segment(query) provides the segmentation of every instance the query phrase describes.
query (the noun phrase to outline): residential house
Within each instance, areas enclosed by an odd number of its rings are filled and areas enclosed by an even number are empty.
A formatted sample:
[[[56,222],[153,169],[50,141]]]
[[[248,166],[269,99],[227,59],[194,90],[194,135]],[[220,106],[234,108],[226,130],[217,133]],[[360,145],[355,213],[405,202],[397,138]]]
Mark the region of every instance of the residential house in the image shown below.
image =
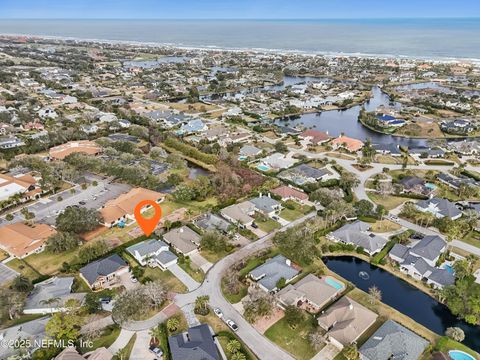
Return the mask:
[[[253,216],[255,212],[255,205],[249,201],[245,201],[241,203],[234,204],[222,209],[220,212],[224,218],[232,223],[241,227],[245,227],[251,225],[254,221]]]
[[[53,147],[49,150],[49,158],[56,160],[63,160],[69,155],[75,153],[81,153],[91,155],[97,155],[102,152],[102,148],[92,141],[86,140],[80,140],[78,141],[71,141],[61,145]]]
[[[68,346],[53,359],[58,360],[86,360],[84,359],[93,360],[111,360],[113,357],[112,353],[107,349],[103,347],[98,348],[93,351],[80,355],[76,349],[72,346]]]
[[[351,244],[357,247],[361,248],[371,256],[381,251],[388,241],[387,239],[369,232],[370,226],[369,224],[361,221],[355,221],[355,222],[347,224],[336,230],[328,234],[327,238],[333,241],[347,244]]]
[[[19,223],[9,224],[0,227],[0,247],[10,255],[19,258],[23,258],[34,253],[39,253],[43,251],[46,242],[49,237],[56,233],[55,229],[48,225],[44,224],[27,225],[21,222]]]
[[[342,135],[339,136],[339,137],[332,140],[331,143],[334,149],[343,148],[350,152],[354,153],[359,151],[364,145],[362,141]]]
[[[256,147],[251,145],[245,145],[240,149],[239,154],[239,156],[242,157],[251,158],[249,157],[254,157],[262,153],[262,149]]]
[[[273,169],[282,169],[289,168],[294,164],[299,161],[288,155],[286,155],[279,153],[274,153],[262,159],[261,158],[261,163],[266,166]]]
[[[137,204],[142,201],[147,200],[153,201],[160,204],[165,198],[165,194],[143,188],[133,188],[127,193],[121,195],[117,198],[109,201],[99,210],[104,220],[104,226],[108,227],[112,227],[116,225],[121,225],[121,226],[133,224],[135,221],[134,210]],[[141,209],[142,213],[150,209],[150,204]]]
[[[329,141],[330,137],[328,133],[312,129],[309,129],[299,134],[299,138],[307,141],[312,144],[316,145],[324,143]]]
[[[39,198],[42,193],[42,190],[39,185],[39,178],[35,178],[31,173],[23,173],[18,175],[4,174],[0,174],[0,201],[6,200],[16,195],[21,196],[21,199],[25,201]]]
[[[208,127],[202,120],[198,119],[194,119],[189,121],[185,124],[183,124],[178,132],[180,134],[192,134],[207,131]]]
[[[160,240],[153,239],[149,239],[142,242],[135,244],[131,246],[126,249],[139,263],[140,265],[144,266],[148,265],[152,267],[158,267],[164,271],[169,267],[177,263],[177,256],[171,252],[168,245],[164,242]]]
[[[419,158],[437,158],[444,157],[445,153],[445,151],[441,149],[438,148],[434,149],[427,147],[416,147],[414,148],[410,148],[409,147],[408,152],[411,156]]]
[[[140,140],[138,137],[127,134],[121,133],[114,133],[108,135],[108,139],[114,142],[130,142],[136,144],[137,144],[141,141]]]
[[[286,284],[292,281],[300,272],[299,270],[292,266],[291,261],[282,255],[277,255],[256,268],[249,273],[250,278],[257,282],[258,286],[266,292],[274,292],[277,290],[278,282],[282,279],[284,279]]]
[[[324,168],[319,169],[306,164],[301,164],[295,167],[281,172],[278,177],[285,180],[290,181],[297,185],[303,185],[307,183],[314,183],[318,181],[323,181],[332,175],[328,169]]]
[[[250,200],[249,200],[255,207],[255,211],[259,212],[267,216],[272,216],[279,212],[282,208],[280,202],[270,197],[269,193],[268,196],[260,194],[261,195],[257,197]]]
[[[301,203],[303,203],[308,200],[308,195],[304,192],[298,189],[288,186],[283,185],[276,188],[271,191],[274,194],[281,197],[282,201],[292,200],[297,201]]]
[[[25,349],[31,355],[35,350],[39,348],[39,345],[42,339],[46,337],[45,327],[50,318],[48,317],[43,317],[41,318],[26,322],[7,328],[0,330],[0,340],[6,344],[15,342],[19,339],[27,339],[31,342],[32,346]],[[0,359],[7,359],[19,353],[20,349],[14,346],[0,346]]]
[[[451,188],[455,190],[457,190],[462,186],[468,186],[475,187],[480,186],[479,182],[471,178],[464,176],[454,177],[447,173],[441,173],[437,175],[437,180],[445,184]]]
[[[81,304],[85,296],[85,293],[72,293],[72,286],[74,281],[74,277],[53,277],[39,283],[35,284],[33,289],[28,296],[23,310],[24,314],[47,314],[66,310],[64,306],[68,300],[73,299],[78,300]],[[55,302],[48,302],[54,298]]]
[[[119,277],[129,271],[128,263],[116,254],[114,254],[107,257],[90,263],[80,269],[80,277],[85,280],[89,287],[93,290],[99,290],[104,289],[116,284]]]
[[[397,182],[402,186],[402,193],[410,193],[427,196],[431,194],[433,190],[433,187],[426,184],[425,180],[419,177],[415,176],[406,176],[402,178]]]
[[[191,327],[185,332],[177,335],[169,336],[168,341],[169,347],[172,360],[221,360],[217,346],[217,342],[214,341],[214,333],[208,324],[202,324],[197,326]]]
[[[430,199],[417,202],[415,206],[420,211],[424,212],[428,212],[434,215],[435,217],[440,218],[446,217],[452,220],[456,220],[462,216],[462,212],[456,207],[454,203],[446,199],[434,197]]]
[[[79,129],[87,134],[93,134],[97,133],[99,129],[97,125],[93,124],[89,125],[90,124],[86,125],[81,125]]]
[[[209,231],[219,231],[227,234],[232,226],[229,222],[217,215],[212,213],[207,213],[200,216],[194,221],[195,225],[204,230]]]
[[[417,360],[421,358],[424,351],[429,345],[428,341],[396,322],[388,319],[359,349],[360,357],[361,360],[388,360],[392,359],[413,360]]]
[[[20,139],[14,136],[4,136],[0,137],[0,148],[1,150],[5,150],[20,147],[25,145],[25,143]]]
[[[163,235],[163,239],[175,249],[179,253],[183,254],[184,256],[188,256],[198,251],[200,244],[201,239],[200,235],[191,229],[187,226],[181,226],[181,227],[173,229]]]
[[[278,292],[276,295],[281,307],[293,306],[297,306],[312,313],[317,313],[326,305],[336,299],[346,288],[344,284],[330,276],[324,276],[320,278],[312,274],[309,274],[294,284],[289,284]]]
[[[374,324],[377,319],[378,315],[372,311],[348,297],[344,296],[337,301],[318,317],[318,325],[327,332],[326,335],[330,342],[331,342],[339,348],[341,348],[355,342],[368,328]]]

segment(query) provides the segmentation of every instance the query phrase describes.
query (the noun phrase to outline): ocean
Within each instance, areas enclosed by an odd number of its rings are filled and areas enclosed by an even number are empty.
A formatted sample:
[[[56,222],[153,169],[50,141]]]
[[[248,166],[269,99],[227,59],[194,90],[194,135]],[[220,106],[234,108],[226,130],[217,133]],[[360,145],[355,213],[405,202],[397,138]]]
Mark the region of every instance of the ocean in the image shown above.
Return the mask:
[[[0,20],[0,34],[16,34],[37,35],[87,39],[151,43],[190,47],[236,49],[260,49],[314,53],[384,56],[399,56],[438,59],[462,58],[467,59],[480,59],[480,18],[468,19],[408,19],[332,20]]]

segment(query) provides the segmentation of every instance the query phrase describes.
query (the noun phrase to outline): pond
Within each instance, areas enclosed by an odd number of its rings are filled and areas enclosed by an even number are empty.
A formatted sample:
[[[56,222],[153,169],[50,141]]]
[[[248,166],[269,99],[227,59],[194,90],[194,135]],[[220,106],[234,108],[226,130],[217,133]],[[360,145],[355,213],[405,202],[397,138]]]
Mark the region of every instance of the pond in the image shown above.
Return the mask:
[[[188,178],[192,180],[196,179],[199,176],[206,176],[210,175],[210,172],[207,170],[200,167],[195,164],[188,161],[187,160],[187,165],[189,172]]]
[[[352,283],[362,290],[367,292],[370,287],[374,285],[382,291],[382,302],[392,307],[416,321],[432,331],[440,335],[444,335],[445,331],[448,327],[461,327],[465,333],[465,339],[463,343],[476,351],[480,351],[480,326],[469,325],[463,321],[458,319],[451,313],[447,307],[411,285],[388,272],[372,265],[364,261],[351,256],[342,256],[340,257],[325,257],[324,260],[328,268]],[[358,276],[365,273],[369,276]]]

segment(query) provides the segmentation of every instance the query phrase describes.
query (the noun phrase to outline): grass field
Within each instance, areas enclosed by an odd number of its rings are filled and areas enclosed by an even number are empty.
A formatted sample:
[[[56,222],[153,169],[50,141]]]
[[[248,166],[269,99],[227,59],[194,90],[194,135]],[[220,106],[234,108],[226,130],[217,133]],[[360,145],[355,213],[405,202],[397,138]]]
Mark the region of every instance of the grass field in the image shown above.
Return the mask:
[[[304,319],[295,329],[292,329],[284,318],[280,319],[265,332],[266,337],[290,353],[293,354],[296,359],[305,360],[311,359],[317,352],[310,343],[307,336],[316,328],[315,323],[315,317],[305,314]]]
[[[163,271],[158,268],[145,267],[144,277],[149,277],[152,281],[157,281],[164,285],[168,289],[173,292],[180,293],[186,293],[188,290],[185,285],[172,274],[169,270]]]
[[[373,224],[372,223],[371,230],[373,232],[380,233],[384,233],[396,231],[400,229],[401,227],[400,225],[389,220],[385,219],[384,220],[378,221]]]
[[[480,248],[480,233],[476,231],[472,231],[466,235],[461,241],[474,246]]]
[[[255,220],[255,222],[258,226],[259,229],[267,233],[270,233],[277,229],[281,228],[281,225],[276,221],[270,218],[265,219],[261,219],[259,218]]]
[[[101,347],[105,347],[108,348],[116,340],[120,333],[121,328],[117,325],[111,325],[104,329],[101,335],[97,338],[93,339],[93,347],[80,348],[80,352],[83,354]]]
[[[410,199],[407,198],[393,196],[389,196],[383,197],[375,193],[371,192],[367,192],[367,195],[371,201],[372,201],[378,205],[382,205],[389,210],[391,210],[397,207]]]
[[[41,274],[30,266],[22,259],[15,258],[7,263],[6,264],[7,266],[21,274],[31,280],[38,278]]]

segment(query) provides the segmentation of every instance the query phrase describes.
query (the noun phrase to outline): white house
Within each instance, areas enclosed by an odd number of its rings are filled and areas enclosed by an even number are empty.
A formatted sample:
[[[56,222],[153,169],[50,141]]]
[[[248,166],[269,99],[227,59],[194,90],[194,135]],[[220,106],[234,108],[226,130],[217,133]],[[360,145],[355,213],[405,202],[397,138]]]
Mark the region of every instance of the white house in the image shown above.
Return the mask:
[[[164,271],[169,267],[177,263],[177,256],[170,251],[168,245],[164,242],[159,240],[153,239],[149,239],[137,244],[131,246],[126,249],[142,266],[160,267]]]

